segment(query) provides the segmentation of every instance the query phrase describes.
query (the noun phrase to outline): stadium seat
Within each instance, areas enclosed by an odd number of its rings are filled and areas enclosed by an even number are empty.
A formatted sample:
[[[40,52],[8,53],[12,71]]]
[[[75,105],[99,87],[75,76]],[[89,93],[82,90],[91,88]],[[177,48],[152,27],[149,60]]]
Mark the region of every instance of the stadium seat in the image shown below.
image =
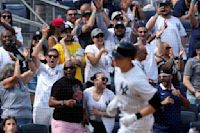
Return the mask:
[[[182,129],[183,133],[187,133],[187,131],[188,131],[190,127],[190,123],[196,121],[196,114],[194,112],[188,111],[181,111],[181,115]]]
[[[195,104],[190,104],[190,107],[188,108],[183,107],[182,105],[181,110],[182,111],[189,111],[194,112],[196,116],[196,121],[198,117],[198,114],[199,110],[197,105]]]
[[[26,125],[21,125],[21,128],[20,126],[22,133],[48,133],[48,130],[46,126],[45,125],[33,124],[24,124]]]
[[[196,128],[196,130],[200,132],[200,121],[195,121],[197,122],[191,122],[190,124],[190,128]]]

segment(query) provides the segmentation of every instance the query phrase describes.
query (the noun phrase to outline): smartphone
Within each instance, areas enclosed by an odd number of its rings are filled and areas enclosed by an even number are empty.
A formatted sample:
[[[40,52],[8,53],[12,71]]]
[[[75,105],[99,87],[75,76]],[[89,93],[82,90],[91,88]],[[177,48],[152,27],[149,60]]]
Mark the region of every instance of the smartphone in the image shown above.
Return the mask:
[[[166,3],[160,3],[159,6],[160,7],[166,6]]]

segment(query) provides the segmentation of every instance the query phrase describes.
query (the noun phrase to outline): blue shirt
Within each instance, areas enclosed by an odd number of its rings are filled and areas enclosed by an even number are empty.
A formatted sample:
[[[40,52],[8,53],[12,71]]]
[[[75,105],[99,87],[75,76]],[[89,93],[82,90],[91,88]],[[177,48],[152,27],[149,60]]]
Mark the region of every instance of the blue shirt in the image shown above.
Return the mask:
[[[178,127],[181,125],[181,108],[182,102],[179,97],[176,96],[172,94],[172,90],[169,90],[163,87],[162,84],[160,84],[157,89],[158,89],[157,93],[161,100],[162,102],[166,97],[170,96],[170,98],[174,99],[174,104],[165,105],[161,107],[158,111],[154,113],[155,121],[156,124],[164,126],[177,128]],[[182,95],[185,97],[185,96],[184,92],[179,89],[180,90]],[[177,87],[176,89],[178,89]]]
[[[186,6],[185,1],[186,0],[181,0],[177,1],[177,2],[174,7],[173,12],[173,16],[178,17],[178,18],[186,14],[186,12],[190,9]]]

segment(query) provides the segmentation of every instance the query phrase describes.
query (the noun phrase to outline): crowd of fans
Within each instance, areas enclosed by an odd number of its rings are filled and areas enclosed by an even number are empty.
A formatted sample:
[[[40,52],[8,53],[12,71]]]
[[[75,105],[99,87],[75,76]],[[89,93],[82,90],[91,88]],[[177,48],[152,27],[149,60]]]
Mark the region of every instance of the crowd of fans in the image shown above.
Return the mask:
[[[83,132],[106,133],[112,133],[116,122],[120,116],[120,128],[118,132],[122,133],[127,132],[135,132],[146,133],[152,129],[155,133],[165,132],[170,133],[177,133],[181,132],[181,106],[187,107],[191,104],[199,104],[200,96],[200,31],[198,17],[200,9],[200,2],[195,0],[180,0],[176,1],[164,0],[157,0],[153,3],[148,5],[145,0],[120,0],[117,6],[112,5],[113,3],[108,0],[87,0],[85,1],[75,1],[74,7],[70,7],[65,13],[66,18],[54,18],[49,25],[44,25],[41,30],[36,32],[31,41],[30,47],[26,48],[27,44],[23,44],[23,38],[21,32],[21,28],[12,25],[12,15],[10,11],[4,10],[0,12],[0,86],[2,128],[6,132],[16,133],[16,124],[21,125],[31,123],[51,126],[51,133],[79,133]],[[183,19],[189,21],[191,28],[191,32],[187,33],[182,23]],[[155,9],[155,14],[148,19],[145,15],[145,11]],[[146,116],[151,113],[154,113],[155,123],[150,115]],[[128,85],[121,83],[121,81],[127,82]],[[128,71],[134,66],[134,71]],[[12,127],[8,126],[7,122],[11,123]],[[134,87],[134,91],[129,90]]]

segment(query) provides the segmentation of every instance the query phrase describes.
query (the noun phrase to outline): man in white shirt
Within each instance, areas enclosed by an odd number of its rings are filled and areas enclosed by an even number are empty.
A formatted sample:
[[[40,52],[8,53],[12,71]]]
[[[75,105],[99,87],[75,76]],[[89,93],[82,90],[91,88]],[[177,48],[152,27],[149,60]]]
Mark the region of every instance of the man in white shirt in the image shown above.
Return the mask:
[[[155,51],[157,47],[156,44],[152,43],[149,44],[147,41],[148,37],[148,31],[144,25],[143,24],[139,24],[141,25],[138,25],[136,29],[138,36],[138,43],[136,44],[144,46],[146,50],[146,59],[144,59],[141,63],[144,67],[144,71],[151,85],[156,86],[158,81],[158,73],[157,64],[155,58]]]
[[[37,83],[33,108],[33,123],[37,124],[41,124],[49,126],[50,125],[53,113],[53,108],[50,108],[48,104],[48,102],[50,95],[52,86],[57,80],[63,76],[64,72],[63,67],[64,69],[64,64],[58,65],[58,51],[55,49],[50,49],[46,58],[47,62],[47,64],[45,64],[41,63],[38,57],[38,54],[40,50],[42,47],[42,42],[45,38],[45,36],[43,32],[43,37],[35,47],[32,54],[32,58],[34,62],[37,69]]]
[[[107,112],[110,116],[114,116],[117,114],[117,110],[119,109],[121,118],[120,119],[120,128],[117,133],[150,133],[153,125],[154,119],[151,113],[155,112],[156,109],[160,107],[160,101],[157,96],[156,93],[156,89],[150,85],[146,76],[142,70],[136,65],[132,63],[132,59],[134,58],[137,51],[137,50],[131,43],[127,42],[121,42],[117,48],[117,49],[113,51],[113,56],[114,60],[113,60],[116,67],[115,70],[115,76],[114,80],[115,80],[116,95],[113,99],[109,104],[107,108]]]
[[[11,32],[7,30],[3,30],[0,35],[0,36],[2,47],[0,47],[0,69],[4,67],[4,66],[9,63],[13,63],[15,62],[11,60],[13,59],[10,57],[11,46],[12,42],[12,38],[13,36]]]
[[[157,10],[157,14],[151,17],[147,23],[145,27],[149,30],[153,29],[155,32],[159,30],[165,25],[167,25],[167,27],[161,36],[161,40],[164,42],[166,42],[173,48],[173,52],[175,57],[178,57],[181,50],[185,47],[186,39],[186,32],[184,27],[179,19],[171,15],[171,1],[169,0],[162,0],[158,5]]]

